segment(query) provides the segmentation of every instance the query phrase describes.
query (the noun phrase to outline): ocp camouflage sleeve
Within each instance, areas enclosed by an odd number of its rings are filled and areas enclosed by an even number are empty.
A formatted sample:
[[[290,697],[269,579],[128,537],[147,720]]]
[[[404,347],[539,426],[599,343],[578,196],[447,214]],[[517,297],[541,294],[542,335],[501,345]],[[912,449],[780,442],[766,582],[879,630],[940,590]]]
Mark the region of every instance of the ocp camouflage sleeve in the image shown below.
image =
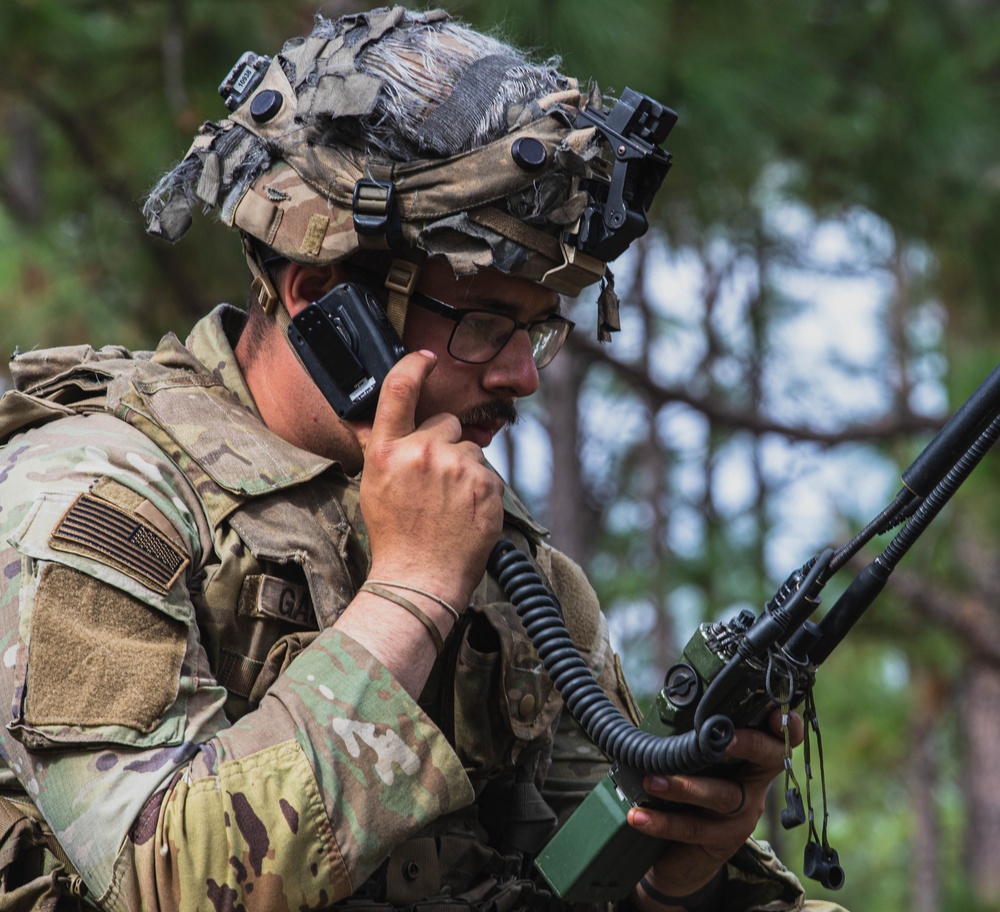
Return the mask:
[[[430,720],[369,653],[334,628],[322,631],[293,660],[257,707],[232,725],[222,710],[226,691],[216,683],[199,629],[195,596],[214,545],[198,498],[185,478],[148,438],[116,419],[101,413],[65,418],[14,436],[0,452],[0,623],[0,700],[11,710],[0,736],[5,764],[0,783],[9,788],[15,777],[43,815],[99,903],[106,909],[265,909],[269,912],[320,907],[350,894],[380,862],[389,844],[405,838],[429,820],[472,801],[471,787],[456,756]]]

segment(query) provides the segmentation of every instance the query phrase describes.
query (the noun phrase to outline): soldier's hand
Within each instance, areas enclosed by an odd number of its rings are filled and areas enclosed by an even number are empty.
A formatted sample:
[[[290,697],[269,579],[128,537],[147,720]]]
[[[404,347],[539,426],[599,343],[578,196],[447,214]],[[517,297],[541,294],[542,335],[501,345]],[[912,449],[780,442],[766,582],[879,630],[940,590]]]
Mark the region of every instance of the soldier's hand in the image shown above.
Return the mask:
[[[368,533],[372,558],[371,576],[405,583],[427,589],[461,610],[485,571],[487,557],[502,532],[502,479],[486,465],[481,447],[461,439],[462,429],[456,415],[439,414],[415,426],[415,413],[422,386],[437,362],[430,351],[406,355],[386,376],[370,431],[356,429],[366,453],[360,492],[361,509]]]
[[[686,896],[709,884],[723,866],[738,850],[753,832],[762,814],[769,783],[784,769],[784,739],[759,730],[739,729],[727,749],[728,759],[740,761],[738,778],[719,778],[696,776],[647,777],[644,787],[650,795],[672,803],[675,807],[665,810],[634,808],[629,811],[628,822],[645,834],[669,841],[663,854],[647,874],[647,881],[654,890],[667,896],[678,897]],[[792,745],[798,745],[804,736],[802,718],[793,713],[789,720]],[[780,710],[775,710],[769,722],[776,736],[780,730]],[[640,904],[647,905],[641,889],[636,896]]]

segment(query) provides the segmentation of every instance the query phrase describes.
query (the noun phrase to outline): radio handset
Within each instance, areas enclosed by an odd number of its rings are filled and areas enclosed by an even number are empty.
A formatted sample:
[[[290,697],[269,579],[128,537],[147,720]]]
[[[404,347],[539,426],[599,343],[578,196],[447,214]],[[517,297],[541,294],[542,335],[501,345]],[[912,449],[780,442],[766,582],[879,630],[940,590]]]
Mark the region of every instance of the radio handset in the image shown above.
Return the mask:
[[[407,352],[376,298],[355,283],[341,283],[292,317],[287,336],[313,380],[340,417],[344,419],[368,418],[373,414],[383,380],[390,369]]]

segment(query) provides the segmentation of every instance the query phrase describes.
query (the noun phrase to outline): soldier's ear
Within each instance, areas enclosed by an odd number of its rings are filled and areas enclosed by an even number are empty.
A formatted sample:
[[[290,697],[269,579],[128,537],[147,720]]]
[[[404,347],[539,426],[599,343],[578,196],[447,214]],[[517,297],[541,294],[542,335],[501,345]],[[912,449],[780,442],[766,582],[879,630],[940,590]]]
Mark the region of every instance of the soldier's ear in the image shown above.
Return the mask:
[[[312,266],[291,262],[282,275],[280,293],[290,316],[294,317],[305,307],[317,300],[343,280],[343,271],[338,265]]]

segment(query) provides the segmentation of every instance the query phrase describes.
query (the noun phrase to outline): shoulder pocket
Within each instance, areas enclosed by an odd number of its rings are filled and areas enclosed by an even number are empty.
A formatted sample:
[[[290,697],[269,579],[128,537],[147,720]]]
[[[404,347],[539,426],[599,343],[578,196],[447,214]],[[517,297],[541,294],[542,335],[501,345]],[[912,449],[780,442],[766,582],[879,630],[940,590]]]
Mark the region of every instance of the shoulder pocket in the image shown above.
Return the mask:
[[[17,678],[21,682],[9,730],[29,749],[101,743],[113,743],[140,746],[177,742],[183,730],[184,714],[179,698],[181,666],[186,650],[187,626],[121,590],[67,566],[47,562],[40,566],[31,600],[28,639],[18,650]]]
[[[47,495],[40,499],[9,542],[22,554],[19,639],[14,661],[15,694],[9,731],[28,748],[39,749],[99,744],[117,744],[140,747],[179,743],[186,718],[186,689],[180,688],[182,666],[187,650],[192,609],[184,586],[176,583],[188,560],[176,542],[139,513],[89,494],[79,496]]]

